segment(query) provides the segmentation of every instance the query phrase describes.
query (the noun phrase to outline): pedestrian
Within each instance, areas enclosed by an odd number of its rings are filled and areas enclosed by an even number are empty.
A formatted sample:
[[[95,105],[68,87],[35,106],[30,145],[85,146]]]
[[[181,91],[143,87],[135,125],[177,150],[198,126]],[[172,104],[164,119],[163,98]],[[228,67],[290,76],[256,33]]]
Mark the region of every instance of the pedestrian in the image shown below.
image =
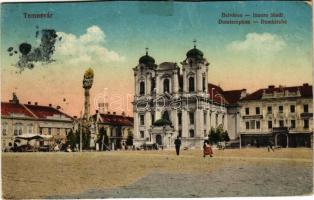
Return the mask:
[[[203,156],[205,159],[206,155],[210,155],[208,156],[213,157],[213,151],[211,145],[210,145],[208,140],[206,140],[204,141],[203,150]]]
[[[181,143],[180,137],[178,136],[175,141],[174,144],[175,144],[176,152],[177,156],[179,156]]]
[[[270,152],[270,148],[274,153],[273,144],[273,143],[271,139],[269,139],[268,142],[268,147],[267,145],[268,151],[269,152]]]

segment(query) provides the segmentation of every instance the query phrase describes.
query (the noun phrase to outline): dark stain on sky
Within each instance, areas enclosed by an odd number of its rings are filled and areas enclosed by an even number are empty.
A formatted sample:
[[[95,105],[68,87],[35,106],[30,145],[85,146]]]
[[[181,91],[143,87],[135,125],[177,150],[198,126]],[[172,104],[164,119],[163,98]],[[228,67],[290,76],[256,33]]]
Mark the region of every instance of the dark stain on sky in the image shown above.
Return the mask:
[[[53,29],[44,29],[40,31],[38,29],[36,32],[36,38],[38,38],[40,34],[41,36],[41,42],[39,46],[40,47],[32,47],[32,45],[27,42],[24,42],[19,45],[18,49],[20,54],[18,62],[14,65],[22,71],[27,68],[29,69],[33,69],[35,65],[34,66],[35,62],[45,63],[49,63],[53,62],[52,58],[51,58],[55,50],[55,43],[58,38],[59,42],[62,38],[57,36],[56,31]],[[9,56],[13,56],[13,55],[18,53],[18,51],[13,48],[14,47],[9,47],[7,50],[9,54]]]

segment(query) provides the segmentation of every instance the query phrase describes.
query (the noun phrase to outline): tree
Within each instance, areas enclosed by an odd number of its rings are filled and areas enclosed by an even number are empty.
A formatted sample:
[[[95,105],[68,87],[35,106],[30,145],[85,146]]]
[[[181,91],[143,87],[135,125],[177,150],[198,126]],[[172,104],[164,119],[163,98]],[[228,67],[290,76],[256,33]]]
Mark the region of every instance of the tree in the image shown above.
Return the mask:
[[[76,133],[74,133],[72,129],[71,129],[67,135],[67,145],[70,145],[72,149],[75,147],[78,142],[77,138]]]
[[[216,130],[212,127],[209,134],[208,138],[209,138],[210,143],[216,143],[220,141],[221,139],[220,140],[220,135],[218,129]]]
[[[227,131],[224,131],[222,135],[222,140],[227,142],[231,140],[230,139]]]
[[[127,137],[126,144],[128,146],[133,146],[133,134],[130,132],[129,132]]]

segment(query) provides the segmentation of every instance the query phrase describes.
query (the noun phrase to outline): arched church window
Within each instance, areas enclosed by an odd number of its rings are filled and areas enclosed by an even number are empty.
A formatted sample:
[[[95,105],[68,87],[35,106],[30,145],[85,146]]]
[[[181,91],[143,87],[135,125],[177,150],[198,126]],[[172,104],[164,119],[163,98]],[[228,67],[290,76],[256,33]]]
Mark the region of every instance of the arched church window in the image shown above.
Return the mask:
[[[202,82],[202,87],[204,93],[206,90],[206,81],[205,77],[203,77]]]
[[[194,130],[192,128],[190,131],[189,129],[189,134],[190,138],[194,138]]]
[[[194,92],[195,90],[194,77],[189,77],[189,92]]]
[[[145,93],[145,85],[144,81],[141,81],[140,84],[140,95],[144,95]]]
[[[170,86],[169,79],[165,79],[163,84],[164,90],[164,92],[169,92],[167,93],[171,92],[169,90]]]
[[[170,121],[170,119],[168,111],[165,111],[163,114],[162,119],[166,119],[166,120]]]
[[[151,92],[153,92],[156,86],[156,82],[155,78],[151,78]]]

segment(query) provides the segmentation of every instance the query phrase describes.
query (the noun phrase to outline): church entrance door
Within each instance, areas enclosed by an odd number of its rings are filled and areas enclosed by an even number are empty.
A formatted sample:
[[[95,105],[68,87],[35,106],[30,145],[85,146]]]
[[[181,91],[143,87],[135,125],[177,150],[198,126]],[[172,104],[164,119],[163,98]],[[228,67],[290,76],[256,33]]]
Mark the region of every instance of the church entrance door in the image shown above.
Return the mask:
[[[162,136],[159,134],[157,134],[156,137],[156,142],[158,145],[162,145]]]

